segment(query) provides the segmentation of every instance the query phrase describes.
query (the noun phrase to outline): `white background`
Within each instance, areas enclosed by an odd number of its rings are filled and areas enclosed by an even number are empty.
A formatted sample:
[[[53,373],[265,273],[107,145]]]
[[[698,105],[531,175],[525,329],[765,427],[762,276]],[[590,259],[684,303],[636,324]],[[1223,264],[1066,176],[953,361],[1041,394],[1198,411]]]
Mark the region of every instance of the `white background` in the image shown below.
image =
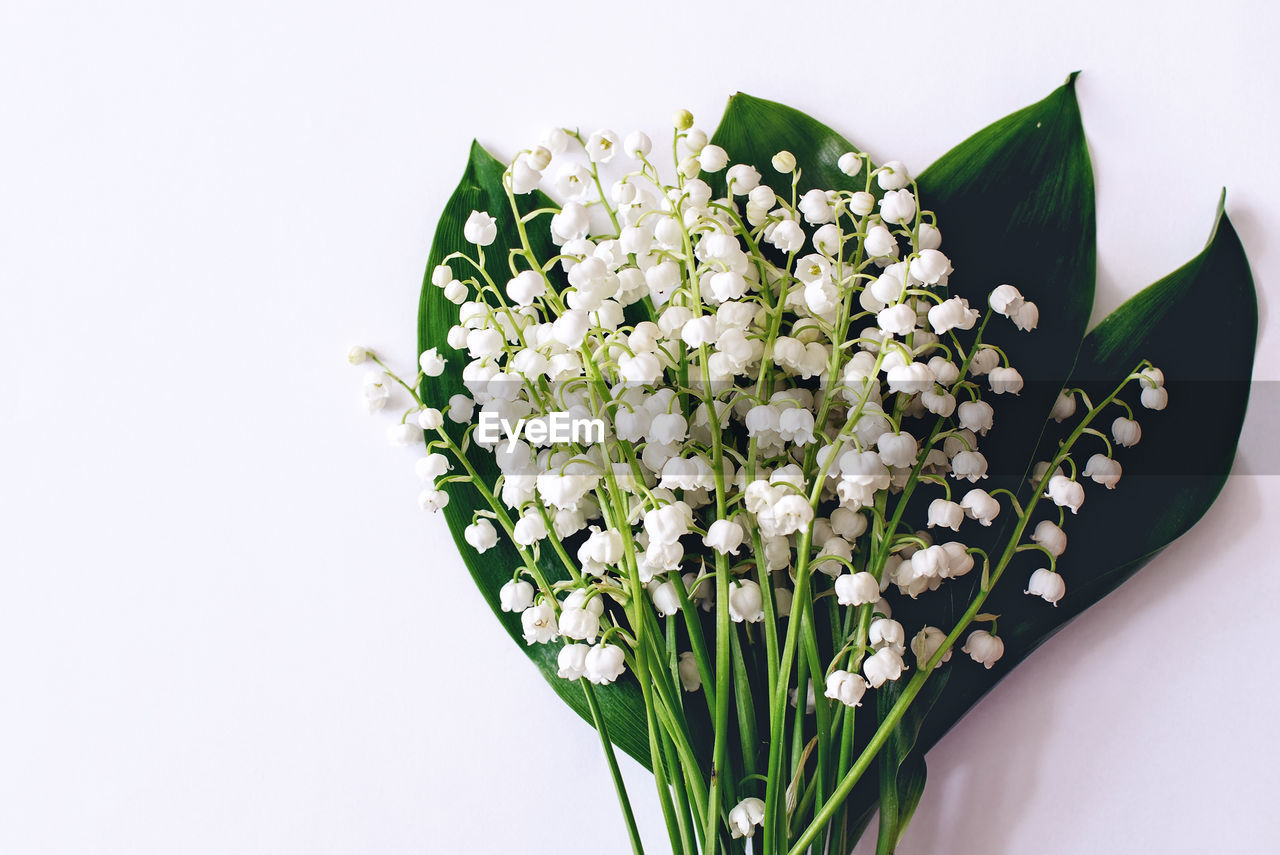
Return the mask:
[[[786,101],[827,121],[883,159],[899,158],[918,171],[968,133],[1047,94],[1075,68],[1098,184],[1100,271],[1096,318],[1199,251],[1221,186],[1252,261],[1263,305],[1258,378],[1276,380],[1277,341],[1270,315],[1280,273],[1274,4],[1266,3],[767,3],[458,3],[65,2],[8,0],[0,19],[0,348],[0,853],[295,853],[624,852],[626,841],[597,743],[493,622],[438,519],[417,511],[410,453],[385,447],[384,422],[363,415],[346,347],[365,342],[410,363],[418,288],[436,216],[457,181],[472,135],[503,156],[535,140],[550,123],[661,128],[674,108],[690,107],[709,131],[734,90]],[[931,783],[902,850],[909,853],[1275,852],[1277,836],[1276,572],[1272,521],[1280,510],[1279,479],[1239,475],[1194,532],[1028,660],[930,754]],[[662,851],[661,824],[649,781],[629,760],[627,773],[652,853]],[[1239,469],[1265,471],[1273,416],[1254,408]]]

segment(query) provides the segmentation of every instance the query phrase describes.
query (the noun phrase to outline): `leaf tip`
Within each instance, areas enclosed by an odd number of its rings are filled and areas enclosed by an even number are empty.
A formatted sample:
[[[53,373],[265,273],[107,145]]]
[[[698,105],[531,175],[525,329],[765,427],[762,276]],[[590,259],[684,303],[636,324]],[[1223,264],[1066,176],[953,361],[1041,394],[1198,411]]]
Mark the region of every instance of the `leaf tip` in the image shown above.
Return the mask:
[[[1076,80],[1080,74],[1082,70],[1075,70],[1069,74],[1067,79],[1064,85],[1069,89],[1074,89]]]
[[[1217,236],[1221,223],[1226,217],[1225,211],[1226,187],[1224,186],[1221,190],[1214,216],[1213,223],[1208,239],[1206,242],[1206,247],[1212,244]]]

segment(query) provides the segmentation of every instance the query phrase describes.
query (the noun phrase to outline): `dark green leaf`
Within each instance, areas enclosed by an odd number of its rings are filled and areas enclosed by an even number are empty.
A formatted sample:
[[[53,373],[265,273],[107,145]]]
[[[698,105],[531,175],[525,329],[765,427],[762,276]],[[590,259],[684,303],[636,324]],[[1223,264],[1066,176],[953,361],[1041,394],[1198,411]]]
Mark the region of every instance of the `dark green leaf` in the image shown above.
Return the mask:
[[[458,307],[445,299],[442,291],[430,283],[431,272],[447,255],[460,250],[475,256],[475,248],[463,238],[463,225],[472,210],[486,211],[496,216],[500,227],[496,241],[485,249],[485,269],[500,288],[513,275],[508,265],[508,250],[520,246],[519,237],[508,213],[509,206],[502,184],[503,165],[474,142],[465,173],[440,218],[429,259],[419,309],[419,350],[435,347],[449,359],[444,374],[423,382],[422,393],[425,403],[441,408],[453,394],[467,394],[462,382],[462,367],[467,360],[464,352],[451,350],[446,343],[447,330],[459,320]],[[500,536],[498,545],[480,556],[462,537],[475,509],[487,510],[489,506],[474,486],[459,483],[449,487],[451,499],[443,512],[461,555],[477,585],[503,626],[541,671],[557,694],[589,723],[592,717],[580,686],[556,676],[559,644],[525,645],[519,615],[501,612],[498,593],[522,561],[507,536]],[[649,748],[644,707],[640,689],[631,678],[595,690],[613,742],[648,768]],[[466,456],[491,490],[499,474],[492,455],[473,445]],[[542,219],[530,225],[530,240],[539,259],[544,261],[555,254]],[[568,577],[565,571],[547,554],[539,561],[544,572],[551,581]],[[522,211],[553,204],[544,194],[536,193],[523,198]],[[459,259],[451,262],[455,276],[464,280],[475,275],[475,269]],[[463,428],[445,419],[452,437],[460,439]]]
[[[1005,655],[990,672],[961,661],[941,700],[921,731],[921,746],[930,746],[1006,673],[1077,615],[1120,585],[1202,517],[1219,494],[1230,470],[1247,405],[1257,326],[1256,295],[1244,248],[1221,207],[1207,248],[1189,263],[1143,291],[1112,313],[1086,337],[1070,385],[1109,391],[1144,357],[1165,371],[1170,404],[1160,413],[1139,409],[1134,413],[1145,431],[1138,447],[1116,450],[1125,472],[1115,492],[1091,485],[1078,517],[1067,517],[1068,548],[1057,564],[1067,583],[1067,595],[1056,608],[1021,593],[1029,572],[1044,563],[1031,552],[1015,562],[988,602],[988,611],[1000,613],[999,632],[1005,644]],[[1099,425],[1106,431],[1118,410]],[[1057,442],[1051,432],[1045,442]]]
[[[1096,234],[1093,178],[1072,76],[1066,84],[1041,101],[992,124],[951,149],[917,178],[921,206],[936,213],[943,238],[942,248],[955,267],[948,290],[985,310],[990,290],[1003,283],[1013,284],[1040,308],[1040,326],[1033,332],[1020,332],[1006,318],[993,317],[983,338],[1002,347],[1027,383],[1020,397],[1004,396],[999,405],[998,438],[983,446],[993,480],[1015,485],[1029,462],[1045,419],[1074,362],[1091,313],[1096,270]]]
[[[923,752],[915,750],[921,728],[930,712],[941,696],[950,678],[950,669],[941,669],[929,680],[893,731],[878,756],[879,820],[877,855],[890,855],[896,848],[922,796],[926,779],[926,767]],[[876,694],[877,712],[881,719],[888,714],[900,696],[903,683],[886,683]]]
[[[799,111],[781,104],[738,92],[730,98],[721,121],[710,141],[725,149],[731,162],[752,165],[761,173],[762,181],[772,187],[782,198],[790,199],[791,178],[772,169],[770,162],[775,153],[785,149],[794,155],[801,172],[799,193],[812,188],[862,190],[866,182],[866,164],[858,175],[850,177],[840,171],[835,164],[842,154],[859,149],[830,128]],[[724,171],[708,178],[716,192],[724,193]]]

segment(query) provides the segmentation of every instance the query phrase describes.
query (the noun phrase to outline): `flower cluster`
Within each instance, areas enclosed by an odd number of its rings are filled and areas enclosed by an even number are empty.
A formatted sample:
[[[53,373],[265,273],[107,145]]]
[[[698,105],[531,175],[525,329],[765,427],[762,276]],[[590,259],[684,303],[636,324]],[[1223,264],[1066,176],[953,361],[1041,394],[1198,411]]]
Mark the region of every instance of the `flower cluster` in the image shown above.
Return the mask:
[[[502,610],[519,614],[527,644],[559,644],[559,677],[608,685],[632,668],[660,699],[676,682],[685,693],[733,686],[712,660],[730,632],[742,632],[742,643],[771,645],[783,688],[856,708],[870,690],[946,663],[964,632],[962,652],[989,669],[1004,653],[993,617],[973,613],[957,627],[906,627],[892,617],[894,599],[922,597],[981,568],[984,580],[959,595],[985,597],[1008,563],[991,559],[966,533],[1007,523],[1013,551],[1038,551],[1046,561],[1025,580],[1025,592],[1056,605],[1067,589],[1055,563],[1067,546],[1064,512],[1081,509],[1084,478],[1113,489],[1122,474],[1112,450],[1138,443],[1142,430],[1117,391],[1096,406],[1082,390],[1063,390],[1051,416],[1080,422],[1059,452],[1031,473],[1035,491],[1024,507],[1010,490],[982,488],[989,467],[981,446],[998,426],[998,401],[1023,391],[1023,378],[996,340],[1036,330],[1040,310],[1012,284],[992,283],[985,306],[947,293],[952,270],[939,225],[902,162],[873,166],[862,151],[839,156],[844,187],[810,187],[786,150],[766,164],[735,163],[682,113],[676,115],[670,174],[655,165],[648,135],[556,130],[512,160],[504,177],[510,210],[471,212],[462,232],[472,247],[444,258],[429,279],[458,310],[457,323],[421,357],[419,380],[441,376],[447,361],[461,361],[462,388],[446,400],[417,399],[391,433],[396,443],[429,443],[417,466],[424,510],[444,508],[450,480],[476,480],[467,454],[490,453],[502,477],[483,491],[493,505],[476,513],[464,539],[481,554],[507,536],[523,560],[499,593]],[[787,654],[807,630],[789,624],[828,609],[835,648],[803,677]],[[606,425],[602,442],[558,442],[534,427],[562,414]],[[748,836],[767,819],[766,803],[748,796],[727,814],[733,837]],[[1167,401],[1162,374],[1144,363],[1125,381],[1139,384],[1141,405],[1159,410]],[[517,241],[505,278],[484,257],[501,227]],[[386,405],[395,375],[377,371],[367,381],[363,396],[371,411]],[[494,440],[473,429],[485,417],[526,430]],[[916,490],[931,501],[918,527],[901,517]],[[1072,447],[1088,435],[1103,446],[1077,471]],[[1123,408],[1108,437],[1089,425],[1107,407]],[[550,554],[563,566],[558,578],[548,578],[539,561]],[[541,186],[555,191],[557,204],[526,201]],[[537,257],[543,234],[555,248],[552,257]],[[667,619],[680,621],[665,639],[657,628]],[[1042,498],[1054,511],[1033,519]],[[357,347],[353,363],[372,355]]]

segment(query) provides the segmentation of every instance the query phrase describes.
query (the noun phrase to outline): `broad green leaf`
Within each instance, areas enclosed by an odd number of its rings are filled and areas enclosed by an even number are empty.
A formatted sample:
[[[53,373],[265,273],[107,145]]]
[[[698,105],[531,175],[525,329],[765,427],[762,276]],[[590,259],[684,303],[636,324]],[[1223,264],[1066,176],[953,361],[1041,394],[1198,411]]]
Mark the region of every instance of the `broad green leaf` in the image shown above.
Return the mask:
[[[895,728],[878,756],[879,820],[877,855],[891,855],[896,848],[922,796],[927,775],[924,753],[915,750],[922,726],[943,692],[951,676],[948,670],[942,669],[929,681]],[[878,715],[883,719],[897,701],[903,687],[902,683],[888,683],[876,696]]]
[[[1256,295],[1244,248],[1221,206],[1207,247],[1189,263],[1127,301],[1086,337],[1070,384],[1106,394],[1144,357],[1165,371],[1169,406],[1159,413],[1135,408],[1144,433],[1136,448],[1116,448],[1125,473],[1114,492],[1090,483],[1079,516],[1067,515],[1068,549],[1058,562],[1068,592],[1056,608],[1021,593],[1030,572],[1044,563],[1034,552],[1018,557],[988,602],[987,611],[1000,614],[999,633],[1005,644],[1005,656],[989,671],[962,661],[953,663],[954,675],[921,732],[921,746],[930,747],[994,684],[1066,623],[1124,582],[1203,516],[1222,489],[1231,466],[1247,406],[1257,327]],[[1048,431],[1041,457],[1047,456],[1059,433]],[[1207,333],[1212,335],[1211,358],[1202,344]],[[1099,425],[1106,432],[1118,409]],[[1213,325],[1205,325],[1206,310],[1212,313]]]
[[[798,193],[814,188],[862,190],[866,182],[866,163],[858,175],[851,177],[841,172],[836,165],[841,154],[859,149],[830,128],[801,112],[781,104],[737,92],[729,100],[720,123],[710,141],[725,149],[731,162],[752,165],[760,172],[762,182],[768,184],[782,198],[791,199],[791,178],[773,169],[770,163],[773,156],[781,150],[788,150],[794,155],[801,172]],[[718,193],[724,193],[724,171],[712,176],[704,176]]]
[[[467,394],[461,378],[467,354],[447,347],[447,330],[458,321],[459,311],[430,281],[431,271],[450,253],[461,251],[475,257],[475,248],[463,238],[463,225],[472,210],[486,211],[498,218],[499,230],[496,241],[485,249],[485,269],[499,288],[513,275],[508,265],[508,250],[521,245],[509,213],[509,205],[502,186],[503,165],[474,142],[465,173],[440,218],[430,254],[419,307],[419,350],[435,347],[449,360],[443,375],[423,381],[422,396],[427,405],[442,407],[453,394]],[[469,484],[459,483],[449,486],[451,500],[443,512],[460,553],[480,591],[512,638],[539,668],[557,694],[589,723],[592,719],[580,685],[556,676],[559,644],[525,645],[519,615],[500,611],[499,590],[522,562],[507,536],[500,536],[498,545],[480,555],[463,539],[463,531],[473,520],[473,512],[490,508],[478,491]],[[648,768],[649,746],[644,707],[639,686],[629,677],[610,686],[594,688],[604,714],[611,741]],[[491,490],[500,475],[491,454],[473,446],[466,456]],[[548,237],[544,217],[529,226],[530,239],[541,262],[556,254]],[[551,555],[543,555],[539,563],[550,581],[568,577]],[[523,198],[522,212],[553,204],[544,194],[535,193]],[[450,262],[455,275],[462,280],[475,275],[475,268],[460,259]],[[459,442],[464,429],[446,419],[450,434]]]
[[[1040,308],[1040,325],[1032,332],[1020,332],[1004,317],[993,316],[983,338],[1000,346],[1027,382],[1020,397],[1004,396],[998,403],[998,423],[992,441],[983,444],[993,481],[1016,484],[1028,463],[1045,419],[1074,361],[1092,309],[1096,266],[1096,232],[1093,178],[1072,76],[1067,83],[1042,100],[983,129],[949,151],[917,178],[921,206],[936,213],[942,234],[942,248],[956,269],[948,284],[949,291],[985,311],[990,290],[1003,283],[1013,284]]]

